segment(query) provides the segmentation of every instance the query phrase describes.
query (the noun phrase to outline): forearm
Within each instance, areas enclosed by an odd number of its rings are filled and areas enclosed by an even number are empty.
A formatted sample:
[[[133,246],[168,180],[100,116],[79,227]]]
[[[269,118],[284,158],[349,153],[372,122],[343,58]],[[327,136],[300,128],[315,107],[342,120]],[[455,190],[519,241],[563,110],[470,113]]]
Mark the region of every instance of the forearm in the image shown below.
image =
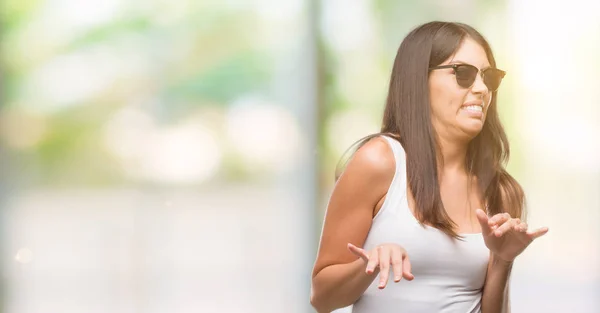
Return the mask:
[[[366,274],[365,271],[366,266],[364,260],[358,259],[352,263],[332,265],[321,270],[312,280],[311,297],[311,303],[318,313],[328,313],[336,309],[348,306],[352,304],[359,298],[378,275],[379,273],[378,267],[373,274]]]
[[[498,259],[492,254],[489,261],[487,275],[483,290],[482,301],[482,313],[510,313],[509,292],[509,279],[512,268],[512,262],[508,262]]]

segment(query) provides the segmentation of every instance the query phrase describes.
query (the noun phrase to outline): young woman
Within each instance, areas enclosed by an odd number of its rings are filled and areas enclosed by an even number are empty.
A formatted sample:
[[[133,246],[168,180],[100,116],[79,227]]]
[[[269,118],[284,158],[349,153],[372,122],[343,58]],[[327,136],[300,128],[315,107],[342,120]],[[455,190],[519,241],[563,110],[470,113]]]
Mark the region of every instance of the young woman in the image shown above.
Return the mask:
[[[312,276],[311,304],[320,313],[352,305],[354,313],[449,312],[505,312],[509,311],[508,282],[513,261],[534,240],[549,231],[546,227],[531,231],[522,219],[524,215],[524,196],[521,186],[506,172],[504,165],[509,155],[509,144],[498,116],[496,93],[506,72],[497,68],[490,46],[481,34],[468,25],[458,23],[432,22],[417,27],[403,41],[398,51],[392,72],[381,132],[364,138],[334,187],[327,209],[319,249]]]

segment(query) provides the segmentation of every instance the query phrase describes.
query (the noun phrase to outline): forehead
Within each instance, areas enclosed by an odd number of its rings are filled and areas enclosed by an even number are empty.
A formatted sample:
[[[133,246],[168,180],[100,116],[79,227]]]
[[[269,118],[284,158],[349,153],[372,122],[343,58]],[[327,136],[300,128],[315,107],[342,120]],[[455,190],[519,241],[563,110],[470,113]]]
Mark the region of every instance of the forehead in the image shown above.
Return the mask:
[[[467,37],[456,52],[448,61],[448,63],[458,62],[462,62],[466,63],[471,64],[481,69],[486,68],[490,66],[486,53],[482,46],[472,39]]]

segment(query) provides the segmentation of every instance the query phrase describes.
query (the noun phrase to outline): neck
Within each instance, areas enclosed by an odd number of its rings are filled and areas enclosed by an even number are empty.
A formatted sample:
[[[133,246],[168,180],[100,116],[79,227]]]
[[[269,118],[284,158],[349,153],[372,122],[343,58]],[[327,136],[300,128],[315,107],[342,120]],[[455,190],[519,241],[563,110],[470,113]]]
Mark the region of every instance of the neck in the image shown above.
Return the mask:
[[[463,174],[467,174],[466,161],[468,143],[452,140],[439,136],[438,139],[439,148],[438,155],[438,171],[439,175],[444,176],[444,174],[456,173]]]

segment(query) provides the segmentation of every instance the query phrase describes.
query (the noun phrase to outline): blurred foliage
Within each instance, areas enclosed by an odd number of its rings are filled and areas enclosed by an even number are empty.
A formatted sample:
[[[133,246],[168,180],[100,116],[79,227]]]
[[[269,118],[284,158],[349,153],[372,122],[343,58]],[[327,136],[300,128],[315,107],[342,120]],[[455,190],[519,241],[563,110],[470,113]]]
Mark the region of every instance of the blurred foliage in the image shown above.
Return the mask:
[[[210,67],[207,70],[200,72],[195,76],[187,77],[180,82],[174,83],[167,92],[168,98],[196,98],[205,100],[222,105],[226,105],[234,100],[240,95],[252,92],[266,92],[269,74],[268,62],[264,60],[264,56],[258,53],[247,52],[247,53],[236,55]]]
[[[23,41],[23,34],[32,32],[32,27],[38,27],[41,20],[48,18],[48,3],[41,1],[2,1],[1,24],[4,39],[1,52],[1,62],[4,73],[5,108],[9,107],[43,114],[46,122],[46,133],[36,146],[8,148],[18,168],[25,169],[20,178],[34,184],[48,184],[54,186],[80,184],[89,185],[125,183],[127,179],[118,160],[103,145],[104,125],[120,108],[139,104],[159,122],[176,123],[177,119],[192,114],[200,106],[214,106],[225,108],[241,94],[266,91],[271,70],[262,47],[257,45],[254,13],[246,9],[227,10],[220,6],[192,2],[184,4],[189,8],[169,18],[168,9],[159,1],[152,1],[143,5],[121,5],[113,17],[101,23],[63,32],[61,39],[49,46],[43,39],[41,44],[33,39],[46,37],[45,31],[57,31],[37,28],[35,36]],[[119,57],[124,51],[131,55],[131,50],[137,54],[146,75],[142,77],[117,73],[117,80],[110,82],[105,89],[87,96],[75,103],[52,103],[52,99],[39,100],[28,87],[32,78],[45,66],[62,57],[75,54],[82,55],[98,52]],[[0,114],[6,118],[10,114],[4,109]],[[100,70],[101,64],[87,64]],[[9,143],[4,137],[3,144]]]
[[[39,0],[5,0],[0,2],[0,20],[2,25],[2,29],[4,33],[11,30],[20,27],[24,23],[31,18],[43,1]]]

